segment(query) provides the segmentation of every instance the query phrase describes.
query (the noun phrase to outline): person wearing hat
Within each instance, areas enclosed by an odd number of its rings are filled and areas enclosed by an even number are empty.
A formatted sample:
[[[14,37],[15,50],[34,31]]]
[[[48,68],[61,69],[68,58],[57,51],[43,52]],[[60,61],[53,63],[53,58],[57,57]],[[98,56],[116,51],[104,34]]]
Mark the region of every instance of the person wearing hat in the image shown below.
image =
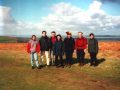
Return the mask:
[[[85,54],[84,49],[88,48],[87,47],[87,40],[84,36],[83,38],[83,33],[82,32],[78,32],[78,37],[75,42],[75,46],[77,54],[77,59],[79,63],[80,66],[83,66],[84,64],[84,60]]]
[[[56,67],[60,67],[64,68],[63,61],[63,56],[62,58],[64,51],[64,44],[62,40],[62,38],[60,34],[58,34],[57,37],[57,39],[54,45],[53,52],[55,56],[55,65]],[[58,56],[60,59],[60,63],[59,65]]]
[[[95,37],[93,33],[90,33],[89,37],[90,35],[90,39],[88,41],[88,51],[90,55],[90,66],[94,66],[92,65],[97,66],[98,62],[97,64],[97,58],[96,57],[98,53],[98,42],[96,38],[95,40]]]
[[[53,53],[54,44],[55,44],[57,37],[56,36],[56,32],[54,31],[51,32],[50,43],[50,53],[51,65],[54,65],[55,63],[55,55]]]
[[[66,59],[66,67],[67,65],[70,69],[72,62],[72,57],[73,55],[75,42],[73,38],[72,39],[72,34],[70,32],[66,32],[67,36],[64,40],[65,53]]]

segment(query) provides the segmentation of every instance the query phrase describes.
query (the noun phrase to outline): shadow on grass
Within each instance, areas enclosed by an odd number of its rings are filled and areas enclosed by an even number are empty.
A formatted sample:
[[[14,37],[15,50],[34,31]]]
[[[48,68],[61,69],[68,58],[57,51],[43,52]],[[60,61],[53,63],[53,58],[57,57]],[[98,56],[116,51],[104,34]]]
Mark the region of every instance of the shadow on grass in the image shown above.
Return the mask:
[[[95,66],[97,66],[105,61],[105,58],[99,58],[101,59],[97,59],[97,65]],[[76,64],[80,62],[75,58],[73,58],[72,62],[72,66],[74,64]],[[85,66],[86,64],[90,63],[90,59],[87,59],[87,57],[84,61]]]

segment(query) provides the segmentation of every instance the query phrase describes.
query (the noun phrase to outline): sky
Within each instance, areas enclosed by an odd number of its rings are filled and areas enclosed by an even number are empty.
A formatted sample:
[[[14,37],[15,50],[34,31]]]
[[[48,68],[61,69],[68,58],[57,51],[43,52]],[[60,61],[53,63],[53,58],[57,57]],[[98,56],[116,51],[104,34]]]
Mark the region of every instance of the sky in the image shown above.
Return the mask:
[[[82,31],[85,35],[89,35],[91,32],[96,34],[97,35],[120,35],[120,0],[0,0],[0,36],[29,36],[34,34],[38,36],[42,34],[40,33],[44,30],[46,30],[49,35],[51,31],[56,31],[58,35],[59,34],[65,35],[65,32],[68,31],[72,32],[73,35],[77,35],[77,32]]]

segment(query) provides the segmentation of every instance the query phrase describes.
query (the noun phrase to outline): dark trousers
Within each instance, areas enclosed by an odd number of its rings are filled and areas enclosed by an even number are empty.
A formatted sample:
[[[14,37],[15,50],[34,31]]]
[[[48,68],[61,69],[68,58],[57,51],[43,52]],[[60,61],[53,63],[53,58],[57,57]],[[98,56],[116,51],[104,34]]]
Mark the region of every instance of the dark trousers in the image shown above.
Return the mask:
[[[62,55],[55,55],[55,65],[58,66],[59,65],[58,56],[60,59],[60,65],[63,66],[63,60]]]
[[[79,63],[84,63],[84,61],[85,53],[83,49],[79,49],[81,50],[77,50],[77,59]]]
[[[90,53],[90,63],[93,64],[93,63],[97,64],[97,57],[96,59],[97,53]]]
[[[66,55],[66,64],[67,64],[71,65],[72,63],[72,59],[73,53],[71,52],[67,52],[65,53]]]

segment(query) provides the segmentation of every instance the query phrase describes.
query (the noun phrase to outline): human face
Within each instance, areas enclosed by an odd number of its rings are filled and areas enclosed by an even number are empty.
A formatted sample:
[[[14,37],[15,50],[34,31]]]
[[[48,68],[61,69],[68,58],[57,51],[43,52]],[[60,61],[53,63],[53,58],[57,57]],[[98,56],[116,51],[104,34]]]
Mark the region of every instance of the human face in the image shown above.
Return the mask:
[[[67,35],[68,38],[72,37],[70,36],[72,35]]]
[[[54,37],[56,36],[56,33],[52,33],[51,36]]]
[[[62,38],[59,36],[57,36],[58,41]]]
[[[90,35],[90,39],[93,39],[95,37],[92,35]]]
[[[82,33],[78,33],[78,37],[81,38],[82,38],[83,33],[82,35]]]
[[[35,42],[36,38],[35,35],[34,37],[33,35],[32,40],[34,40]]]
[[[46,32],[43,32],[42,35],[44,38],[46,36]]]

